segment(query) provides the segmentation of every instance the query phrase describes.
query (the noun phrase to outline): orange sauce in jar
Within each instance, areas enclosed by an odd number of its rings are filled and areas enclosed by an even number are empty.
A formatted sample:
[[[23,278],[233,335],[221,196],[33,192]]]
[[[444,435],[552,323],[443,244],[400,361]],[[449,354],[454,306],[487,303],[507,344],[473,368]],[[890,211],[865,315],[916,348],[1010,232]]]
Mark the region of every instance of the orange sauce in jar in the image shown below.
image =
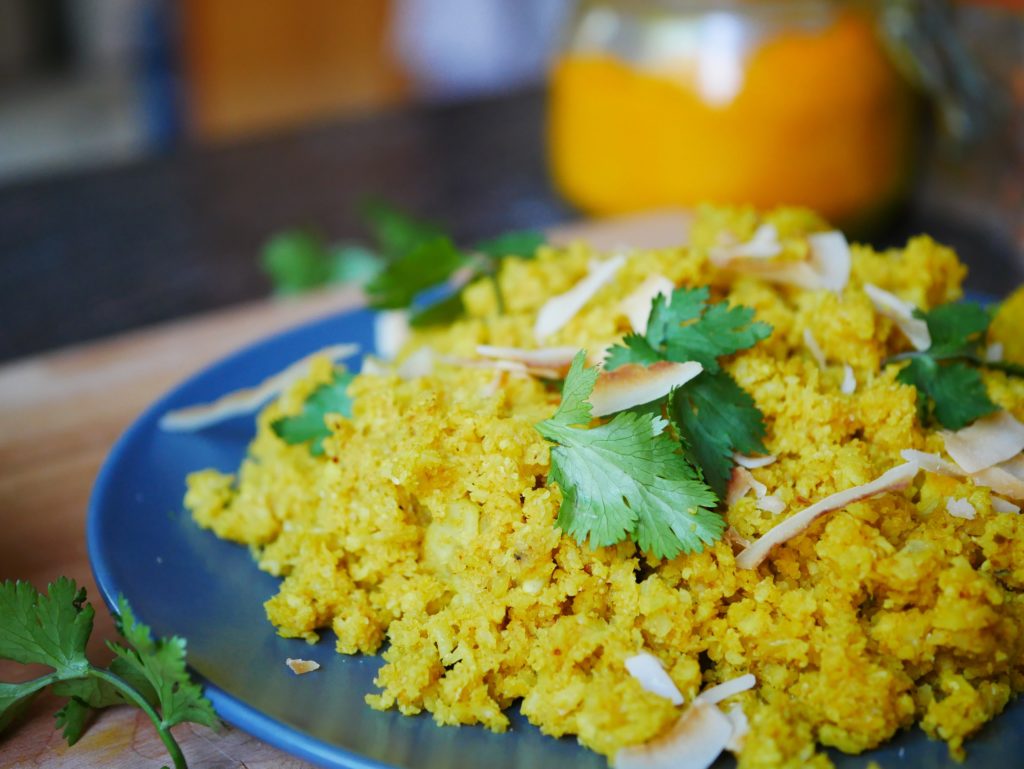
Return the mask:
[[[782,204],[806,205],[839,223],[860,223],[885,210],[906,192],[912,163],[915,117],[914,96],[886,55],[870,15],[852,9],[839,11],[821,28],[788,27],[766,36],[725,61],[721,49],[711,49],[719,77],[703,80],[699,68],[710,66],[692,51],[643,63],[630,62],[611,52],[583,50],[565,52],[554,64],[550,86],[549,145],[554,181],[568,199],[589,213],[604,214],[700,202],[749,203],[765,208]]]

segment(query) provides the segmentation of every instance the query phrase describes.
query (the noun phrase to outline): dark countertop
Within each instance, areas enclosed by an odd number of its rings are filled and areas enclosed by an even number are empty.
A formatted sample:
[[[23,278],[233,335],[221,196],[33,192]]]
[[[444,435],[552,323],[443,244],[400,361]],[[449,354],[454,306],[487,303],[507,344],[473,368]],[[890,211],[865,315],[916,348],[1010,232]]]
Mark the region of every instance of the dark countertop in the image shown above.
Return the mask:
[[[539,227],[577,216],[552,190],[545,168],[542,93],[533,91],[455,105],[416,107],[370,118],[314,126],[258,140],[181,151],[121,167],[57,177],[0,188],[0,361],[262,296],[271,289],[257,262],[261,244],[275,231],[294,226],[310,226],[332,239],[359,238],[364,234],[354,212],[358,201],[368,195],[382,196],[419,215],[447,224],[457,240],[468,240],[519,227]],[[903,242],[907,235],[926,231],[957,248],[971,269],[968,289],[999,295],[1024,281],[1024,264],[1008,234],[921,196],[875,243],[881,245]]]

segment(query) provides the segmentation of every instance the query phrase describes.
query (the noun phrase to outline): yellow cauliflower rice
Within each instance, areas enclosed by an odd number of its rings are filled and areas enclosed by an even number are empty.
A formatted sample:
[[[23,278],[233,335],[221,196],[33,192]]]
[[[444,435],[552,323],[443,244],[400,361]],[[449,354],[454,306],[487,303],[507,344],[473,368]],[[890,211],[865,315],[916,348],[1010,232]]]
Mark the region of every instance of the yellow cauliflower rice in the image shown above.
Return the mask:
[[[765,223],[773,225],[784,248],[778,260],[803,260],[808,234],[828,229],[815,215],[799,210],[708,209],[701,212],[687,247],[629,252],[621,269],[544,346],[567,345],[597,353],[631,330],[620,303],[651,275],[664,275],[677,286],[711,286],[711,299],[750,307],[774,329],[770,337],[724,362],[765,416],[765,446],[778,460],[750,471],[786,508],[778,514],[762,510],[754,493],[720,508],[734,537],[667,561],[645,557],[631,541],[592,550],[555,527],[562,492],[548,481],[551,446],[534,427],[554,413],[561,395],[549,382],[520,373],[460,365],[481,344],[534,349],[536,315],[546,301],[579,283],[598,254],[583,243],[539,250],[534,260],[506,259],[498,276],[506,307],[500,313],[491,281],[479,281],[464,289],[466,316],[450,325],[413,333],[404,354],[429,346],[436,354],[432,374],[402,380],[396,373],[360,374],[352,382],[353,417],[329,416],[323,456],[312,456],[308,444],[288,445],[270,427],[275,419],[300,412],[308,395],[334,376],[330,360],[316,359],[305,377],[259,414],[257,434],[236,477],[209,470],[190,475],[185,503],[200,526],[250,547],[259,568],[283,578],[265,611],[281,635],[315,641],[322,629],[334,630],[340,654],[374,653],[387,644],[371,707],[414,714],[427,709],[439,724],[481,724],[500,732],[509,726],[505,710],[518,699],[524,716],[550,736],[575,735],[583,745],[608,756],[666,733],[681,713],[669,700],[645,690],[623,662],[642,651],[657,657],[688,703],[709,686],[752,672],[757,686],[735,697],[750,723],[738,755],[740,768],[831,766],[820,745],[855,753],[874,747],[915,722],[961,757],[964,742],[1024,688],[1024,521],[971,479],[921,471],[908,489],[863,500],[824,515],[752,570],[737,568],[733,543],[756,539],[788,516],[831,494],[870,481],[900,462],[903,449],[943,454],[943,437],[919,420],[915,389],[896,380],[897,367],[882,362],[910,345],[895,323],[877,311],[862,286],[868,282],[925,310],[960,298],[965,269],[952,251],[923,236],[902,249],[882,252],[853,244],[850,280],[840,293],[769,284],[753,274],[716,268],[709,254],[721,244],[746,242]],[[1024,291],[1018,291],[993,321],[987,343],[1001,343],[1007,360],[1023,361]],[[989,398],[1024,421],[1024,379],[984,370]],[[827,363],[823,368],[808,349],[804,331],[811,331]],[[950,513],[949,500],[968,500],[973,518]]]

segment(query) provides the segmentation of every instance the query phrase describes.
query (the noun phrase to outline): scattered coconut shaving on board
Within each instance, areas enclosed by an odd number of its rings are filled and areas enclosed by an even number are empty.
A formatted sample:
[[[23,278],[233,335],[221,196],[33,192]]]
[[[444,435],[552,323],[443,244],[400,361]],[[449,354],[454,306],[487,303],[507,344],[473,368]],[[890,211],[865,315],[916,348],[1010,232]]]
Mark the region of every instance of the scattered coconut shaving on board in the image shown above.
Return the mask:
[[[321,667],[319,663],[315,661],[293,658],[287,658],[285,662],[286,666],[296,675],[303,675],[317,670]]]
[[[323,348],[300,359],[283,370],[269,377],[255,387],[236,390],[224,395],[210,403],[191,406],[167,412],[159,421],[159,428],[171,432],[188,432],[197,431],[235,417],[253,413],[274,397],[279,395],[292,384],[305,376],[311,360],[319,356],[326,356],[335,361],[346,359],[358,353],[360,348],[355,344],[340,344]]]

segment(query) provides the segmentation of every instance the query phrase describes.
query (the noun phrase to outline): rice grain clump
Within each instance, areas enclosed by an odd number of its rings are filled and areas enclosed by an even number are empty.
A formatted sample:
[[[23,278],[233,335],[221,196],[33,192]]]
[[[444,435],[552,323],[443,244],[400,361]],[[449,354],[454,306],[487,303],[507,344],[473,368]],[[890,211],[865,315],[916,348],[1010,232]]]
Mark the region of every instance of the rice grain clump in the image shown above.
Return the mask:
[[[870,481],[897,464],[904,449],[943,454],[943,436],[920,416],[915,388],[897,381],[898,368],[882,362],[911,346],[894,323],[876,310],[862,286],[869,283],[925,310],[959,298],[965,270],[952,251],[923,236],[884,254],[854,245],[849,280],[842,292],[804,289],[713,264],[708,252],[724,243],[745,243],[765,223],[774,226],[784,262],[805,259],[808,235],[828,228],[811,213],[788,209],[761,216],[748,209],[703,210],[687,247],[629,253],[615,275],[570,319],[538,344],[534,332],[539,308],[583,279],[596,255],[586,244],[540,249],[534,260],[506,259],[499,274],[504,311],[489,280],[465,288],[466,315],[452,325],[413,333],[403,354],[430,346],[436,362],[430,374],[404,380],[395,373],[361,374],[351,383],[352,417],[331,415],[322,457],[278,437],[271,423],[301,410],[307,397],[334,374],[326,357],[258,416],[258,431],[236,477],[205,469],[189,476],[186,504],[200,526],[250,547],[260,568],[282,578],[279,592],[266,602],[266,613],[281,635],[315,641],[323,628],[335,631],[339,653],[373,653],[389,642],[370,706],[413,714],[427,709],[439,724],[482,724],[499,732],[509,725],[504,710],[521,698],[523,713],[549,735],[577,735],[581,743],[608,756],[666,733],[681,714],[669,699],[646,690],[626,669],[625,660],[643,652],[657,658],[689,704],[705,688],[752,672],[758,685],[735,696],[750,727],[737,749],[740,768],[830,766],[818,744],[854,753],[874,747],[915,722],[963,756],[963,742],[1024,688],[1024,538],[1021,520],[994,491],[970,479],[921,471],[910,487],[828,512],[753,569],[737,568],[732,542],[755,540],[786,517],[833,493]],[[765,445],[777,460],[749,471],[786,509],[763,509],[752,493],[723,508],[731,536],[702,551],[665,560],[648,559],[631,541],[593,550],[555,528],[562,492],[549,482],[551,446],[535,429],[561,402],[557,387],[521,372],[460,365],[482,345],[516,348],[568,346],[599,352],[632,330],[622,302],[654,274],[680,286],[711,286],[712,298],[750,307],[775,330],[766,340],[723,361],[765,416]],[[1002,344],[1006,360],[1024,362],[1019,336],[1024,324],[1024,291],[1002,306],[985,341]],[[984,370],[989,398],[1024,421],[1024,379]],[[821,368],[804,344],[810,329],[826,361]],[[974,517],[949,515],[950,499],[970,503]],[[857,388],[844,393],[845,367],[852,369]]]

